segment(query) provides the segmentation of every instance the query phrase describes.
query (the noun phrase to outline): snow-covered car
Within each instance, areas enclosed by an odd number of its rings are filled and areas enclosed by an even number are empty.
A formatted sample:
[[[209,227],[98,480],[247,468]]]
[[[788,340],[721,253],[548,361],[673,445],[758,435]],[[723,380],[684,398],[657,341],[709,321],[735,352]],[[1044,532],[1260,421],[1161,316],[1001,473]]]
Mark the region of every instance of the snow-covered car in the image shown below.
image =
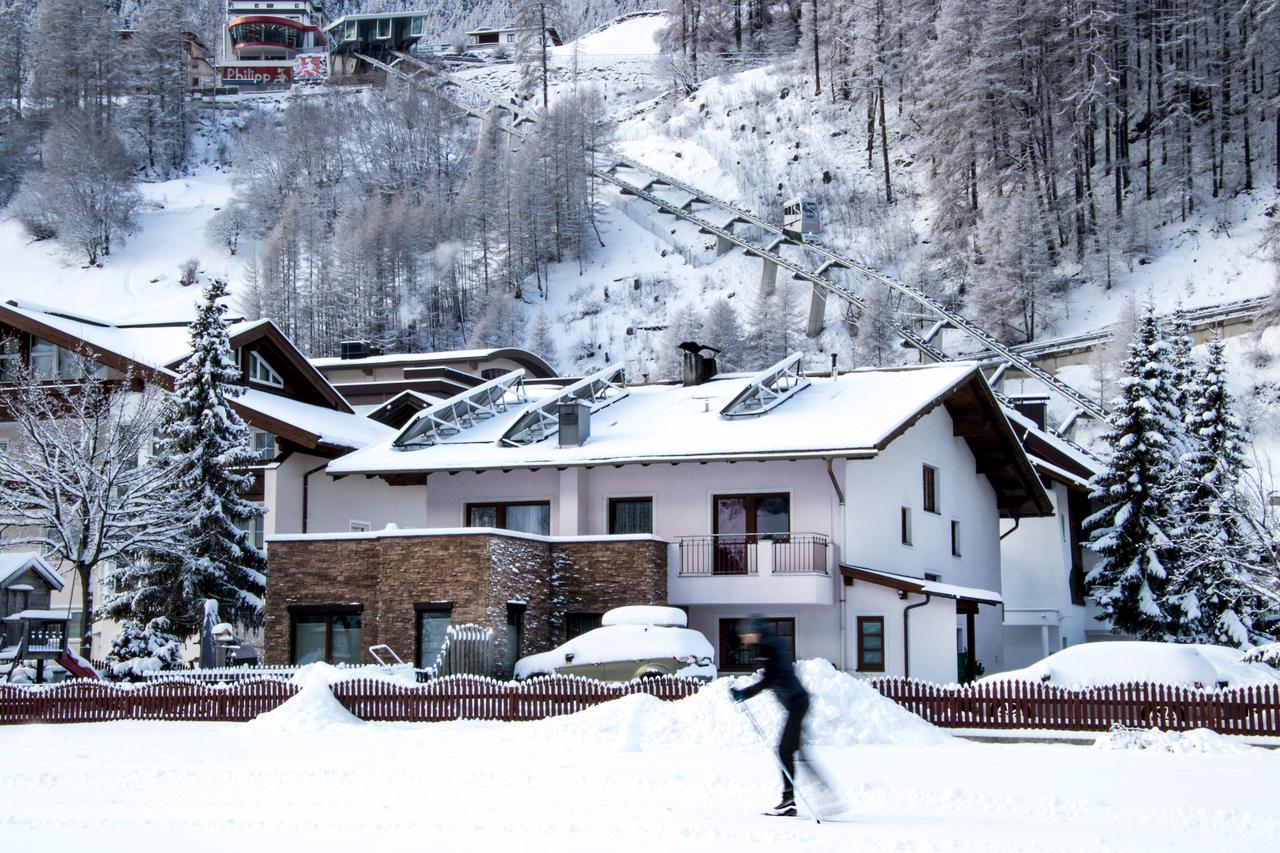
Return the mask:
[[[1026,668],[987,676],[982,682],[1011,681],[1040,682],[1068,688],[1102,686],[1141,682],[1209,689],[1280,683],[1280,672],[1264,663],[1248,662],[1240,649],[1208,644],[1180,644],[1138,641],[1111,641],[1077,645],[1055,653]]]
[[[632,606],[612,609],[603,615],[600,627],[586,632],[566,642],[554,650],[524,657],[516,663],[514,677],[519,680],[550,674],[571,674],[606,681],[628,681],[632,679],[670,675],[707,679],[716,677],[713,647],[700,632],[687,628],[687,615],[678,608],[650,606]]]

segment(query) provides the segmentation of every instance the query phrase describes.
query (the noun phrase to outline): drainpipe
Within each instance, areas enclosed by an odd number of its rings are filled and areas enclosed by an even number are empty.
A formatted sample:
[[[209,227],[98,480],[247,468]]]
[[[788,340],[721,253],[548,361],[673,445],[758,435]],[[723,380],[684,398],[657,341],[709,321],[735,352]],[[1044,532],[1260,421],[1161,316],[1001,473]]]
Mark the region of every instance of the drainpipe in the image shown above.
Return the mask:
[[[842,671],[848,668],[847,635],[846,586],[843,576],[838,578],[839,595],[838,608],[839,634],[839,664]],[[838,546],[842,543],[845,519],[845,496],[834,473],[832,457],[825,459],[827,473],[838,500],[838,507],[833,528],[833,545]],[[835,375],[834,368],[835,354],[833,354],[833,378]]]
[[[1007,531],[999,536],[999,540],[1002,541],[1007,537],[1013,533],[1019,528],[1021,517],[1019,516],[1014,516],[1014,525]]]
[[[925,606],[929,604],[931,600],[931,593],[925,592],[923,601],[906,606],[903,611],[904,645],[904,678],[910,678],[909,663],[909,611],[915,608]]]
[[[322,470],[327,466],[327,462],[319,465],[305,472],[302,479],[302,519],[301,532],[305,535],[308,531],[309,476]]]

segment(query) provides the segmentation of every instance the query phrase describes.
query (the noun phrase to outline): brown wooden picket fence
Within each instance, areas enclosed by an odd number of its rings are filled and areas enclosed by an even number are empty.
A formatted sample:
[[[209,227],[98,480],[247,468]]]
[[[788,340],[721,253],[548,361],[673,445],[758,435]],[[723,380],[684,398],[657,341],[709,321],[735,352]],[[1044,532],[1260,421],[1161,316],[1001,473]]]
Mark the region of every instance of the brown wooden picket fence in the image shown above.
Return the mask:
[[[1280,736],[1280,684],[1229,689],[1207,690],[1146,683],[1136,683],[1072,690],[1036,682],[988,682],[957,687],[893,678],[880,678],[870,682],[881,694],[939,727],[987,729],[1039,729],[1086,732],[1106,731],[1115,725],[1176,731],[1205,728],[1224,734],[1263,736]]]
[[[460,719],[531,720],[571,713],[627,695],[644,693],[669,702],[695,694],[700,688],[700,682],[682,678],[660,677],[617,684],[563,675],[543,677],[517,683],[469,675],[455,675],[412,686],[384,678],[357,677],[331,685],[336,698],[354,714],[364,720],[422,722]],[[118,685],[84,679],[46,686],[0,685],[0,724],[36,722],[69,723],[123,720],[215,721],[244,722],[277,707],[300,690],[285,680],[265,679],[217,685],[172,679],[136,685]]]
[[[427,722],[461,719],[513,721],[534,720],[571,713],[628,695],[647,694],[666,701],[682,699],[697,693],[702,683],[690,679],[667,677],[649,678],[623,683],[609,683],[567,675],[541,677],[522,682],[504,682],[476,675],[457,675],[434,679],[422,684],[408,685],[381,679],[353,678],[332,685],[335,696],[353,714],[365,720]]]
[[[285,681],[264,679],[223,686],[176,680],[133,686],[90,680],[74,680],[46,686],[0,685],[0,724],[33,722],[71,723],[124,720],[245,721],[278,706],[300,689]]]

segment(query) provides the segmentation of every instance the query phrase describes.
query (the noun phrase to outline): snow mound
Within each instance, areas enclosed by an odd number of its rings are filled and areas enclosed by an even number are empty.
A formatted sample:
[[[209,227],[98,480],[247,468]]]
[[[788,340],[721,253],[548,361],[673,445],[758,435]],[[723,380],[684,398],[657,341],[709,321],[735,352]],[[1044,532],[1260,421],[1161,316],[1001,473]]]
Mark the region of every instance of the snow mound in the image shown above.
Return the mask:
[[[548,731],[579,742],[615,743],[620,751],[639,751],[649,747],[758,746],[760,741],[743,708],[739,708],[729,695],[730,686],[747,686],[755,677],[721,678],[687,699],[668,703],[647,695],[628,696],[574,714],[540,722]],[[811,695],[811,707],[805,723],[805,743],[816,745],[835,746],[879,744],[908,745],[933,745],[951,740],[948,735],[884,697],[863,681],[837,670],[826,660],[810,660],[797,663],[797,673]],[[777,701],[762,695],[746,704],[771,742],[777,737],[785,713]]]
[[[365,724],[350,712],[336,699],[329,685],[342,677],[341,672],[333,666],[322,662],[308,665],[300,669],[289,681],[301,688],[299,692],[278,707],[257,717],[245,725],[260,729],[281,732],[313,732],[331,728]]]
[[[1095,748],[1107,750],[1142,750],[1180,754],[1193,753],[1216,754],[1238,754],[1252,751],[1252,747],[1236,742],[1211,730],[1202,728],[1184,732],[1161,731],[1155,728],[1148,730],[1117,727],[1097,738],[1094,744]]]
[[[982,682],[1009,681],[1041,682],[1065,688],[1102,686],[1134,682],[1144,682],[1212,689],[1221,685],[1228,687],[1280,683],[1280,674],[1264,665],[1244,662],[1241,650],[1216,645],[1176,644],[1139,641],[1117,641],[1079,645],[1060,651],[1026,668],[985,677]]]

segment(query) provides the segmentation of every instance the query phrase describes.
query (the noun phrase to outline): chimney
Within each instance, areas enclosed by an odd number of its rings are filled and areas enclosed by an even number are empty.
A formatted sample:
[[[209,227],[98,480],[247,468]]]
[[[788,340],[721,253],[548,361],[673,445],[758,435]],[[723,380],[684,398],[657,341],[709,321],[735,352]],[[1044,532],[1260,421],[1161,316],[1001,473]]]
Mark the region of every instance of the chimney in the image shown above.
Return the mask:
[[[1015,410],[1025,417],[1033,421],[1039,429],[1045,430],[1047,421],[1047,408],[1049,400],[1048,396],[1021,396],[1009,398]]]
[[[701,385],[717,374],[716,354],[721,351],[713,347],[701,345],[695,342],[689,341],[680,344],[679,348],[683,351],[683,385],[689,387]]]
[[[360,359],[382,354],[382,350],[367,340],[340,341],[340,357],[344,360]]]
[[[591,411],[590,404],[584,400],[572,400],[559,403],[557,409],[559,447],[577,447],[585,444],[590,435],[590,423]]]

